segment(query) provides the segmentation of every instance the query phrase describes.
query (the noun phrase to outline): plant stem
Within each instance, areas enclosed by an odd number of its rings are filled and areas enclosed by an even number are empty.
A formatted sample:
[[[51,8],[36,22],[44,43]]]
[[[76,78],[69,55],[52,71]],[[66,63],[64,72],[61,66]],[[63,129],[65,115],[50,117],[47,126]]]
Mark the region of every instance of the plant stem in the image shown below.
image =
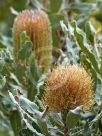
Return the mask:
[[[65,111],[61,113],[63,122],[64,124],[64,136],[70,136],[69,133],[68,126],[66,126],[66,119],[68,112],[69,111]]]
[[[70,12],[69,10],[67,14],[70,21],[72,20],[72,12],[70,8]],[[72,5],[75,1],[76,0],[74,0],[69,0],[68,3],[68,5],[69,3],[71,7]]]
[[[41,119],[45,118],[46,114],[48,113],[49,107],[47,105],[46,108],[43,113]]]
[[[64,130],[64,136],[70,136],[68,130],[68,128],[65,123]]]

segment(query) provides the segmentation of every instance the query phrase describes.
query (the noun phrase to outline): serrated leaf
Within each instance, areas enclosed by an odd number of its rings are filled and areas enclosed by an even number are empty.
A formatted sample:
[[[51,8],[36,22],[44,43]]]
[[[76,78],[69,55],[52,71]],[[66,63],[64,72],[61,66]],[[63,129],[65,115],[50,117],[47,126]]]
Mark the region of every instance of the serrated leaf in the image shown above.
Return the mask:
[[[37,133],[37,129],[36,131],[31,124],[26,120],[28,119],[23,119],[23,120],[25,123],[28,129],[32,131],[35,135],[40,136],[44,136],[44,135],[38,132]]]
[[[15,74],[17,77],[18,80],[20,80],[18,81],[22,83],[23,81],[23,77],[25,77],[25,73],[26,69],[25,67],[19,64],[18,63],[15,67]]]
[[[34,62],[33,60],[30,66],[30,75],[31,73],[30,77],[31,75],[31,79],[33,82],[37,82],[39,78],[38,71],[39,73],[39,68],[38,68],[36,63],[34,59]]]
[[[8,91],[10,98],[14,104],[18,104],[17,103],[13,95],[10,91]]]
[[[20,50],[18,54],[18,59],[23,60],[23,61],[28,59],[30,56],[32,52],[32,43],[28,41],[28,42],[25,43]]]
[[[84,52],[90,61],[94,68],[98,73],[100,73],[99,66],[98,68],[98,63],[94,55],[90,50],[89,46],[86,40],[85,33],[77,27],[77,26],[76,22],[73,22],[72,25],[74,28],[74,33],[76,37],[78,44],[83,52]]]
[[[20,96],[19,101],[20,106],[26,111],[28,111],[28,112],[33,114],[36,113],[40,113],[38,110],[38,106],[33,102],[32,102],[26,98],[22,96]]]
[[[30,39],[26,32],[27,31],[23,31],[20,35],[20,45],[24,45],[26,42],[30,41]]]
[[[28,92],[27,96],[29,100],[33,101],[34,100],[37,93],[37,89],[36,86],[37,82],[35,81],[31,81],[31,79],[29,79],[28,82],[28,86],[27,90]]]
[[[84,55],[80,54],[80,57],[81,65],[86,69],[88,70],[86,71],[90,71],[92,76],[92,78],[94,81],[94,90],[96,90],[97,84],[97,73],[92,66],[88,59],[86,59],[86,57]]]
[[[93,43],[94,43],[94,42],[95,38],[94,40],[96,32],[94,27],[92,26],[91,22],[87,22],[86,24],[85,22],[85,30],[87,38]]]

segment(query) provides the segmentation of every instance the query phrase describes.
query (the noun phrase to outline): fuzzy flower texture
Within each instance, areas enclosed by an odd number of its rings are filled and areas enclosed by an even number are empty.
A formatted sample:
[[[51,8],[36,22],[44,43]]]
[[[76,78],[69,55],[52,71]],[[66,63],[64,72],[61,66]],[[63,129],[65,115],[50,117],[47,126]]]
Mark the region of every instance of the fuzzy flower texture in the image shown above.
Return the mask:
[[[22,45],[20,45],[20,34],[24,31],[26,31],[27,34],[30,38],[33,44],[33,49],[38,65],[40,65],[44,67],[47,71],[50,68],[52,60],[52,35],[51,26],[50,22],[46,13],[40,10],[25,10],[19,14],[16,18],[13,27],[13,40],[15,51],[15,57],[17,60],[16,55],[20,49]]]
[[[88,111],[93,104],[93,82],[91,78],[90,74],[87,73],[84,68],[79,67],[74,65],[72,66],[62,66],[60,65],[50,73],[46,82],[46,89],[44,99],[44,103],[49,107],[49,111],[52,112],[64,112],[62,111],[73,109],[79,106],[83,105],[83,109]]]

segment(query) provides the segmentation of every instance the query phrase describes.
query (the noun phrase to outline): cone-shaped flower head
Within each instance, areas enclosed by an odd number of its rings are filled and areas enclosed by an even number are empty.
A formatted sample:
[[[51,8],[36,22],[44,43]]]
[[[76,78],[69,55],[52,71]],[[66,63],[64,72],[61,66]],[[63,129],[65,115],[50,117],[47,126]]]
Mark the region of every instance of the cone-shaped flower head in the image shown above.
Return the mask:
[[[72,66],[59,66],[50,73],[46,82],[44,101],[45,105],[46,105],[49,107],[49,111],[54,112],[62,112],[66,110],[70,110],[82,105],[85,110],[87,110],[92,106],[93,102],[93,82],[91,78],[90,74],[87,73],[84,68],[82,68],[74,65]]]
[[[26,31],[27,34],[30,38],[33,44],[33,48],[38,65],[40,65],[44,67],[45,69],[49,69],[51,64],[52,58],[52,35],[50,22],[46,13],[40,10],[36,10],[32,11],[25,10],[19,14],[15,20],[13,27],[13,39],[15,51],[15,55],[19,51],[21,46],[20,43],[20,36],[21,32]]]

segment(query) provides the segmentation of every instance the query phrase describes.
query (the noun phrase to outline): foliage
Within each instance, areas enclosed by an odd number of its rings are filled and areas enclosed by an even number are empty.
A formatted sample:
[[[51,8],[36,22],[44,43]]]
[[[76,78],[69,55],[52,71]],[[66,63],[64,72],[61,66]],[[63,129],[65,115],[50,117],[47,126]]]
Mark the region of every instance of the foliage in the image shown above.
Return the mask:
[[[0,136],[37,136],[101,136],[102,134],[102,36],[101,31],[102,25],[102,16],[101,12],[102,8],[102,0],[42,0],[23,0],[19,1],[9,0],[5,1],[1,0],[0,3],[0,24],[1,28],[0,33]],[[14,47],[12,43],[12,33],[11,28],[12,28],[14,19],[18,12],[25,9],[39,9],[39,8],[45,11],[48,15],[51,22],[52,29],[53,43],[53,60],[52,69],[57,64],[73,64],[77,65],[82,66],[91,73],[94,84],[94,89],[95,103],[90,111],[83,111],[81,104],[80,106],[73,109],[68,112],[60,113],[48,113],[48,107],[44,107],[43,98],[45,87],[46,80],[48,73],[46,73],[37,65],[34,53],[32,51],[32,43],[29,38],[25,32],[21,33],[20,39],[23,46],[18,53],[18,59],[25,63],[16,63],[14,56]],[[8,10],[4,12],[6,8]]]

